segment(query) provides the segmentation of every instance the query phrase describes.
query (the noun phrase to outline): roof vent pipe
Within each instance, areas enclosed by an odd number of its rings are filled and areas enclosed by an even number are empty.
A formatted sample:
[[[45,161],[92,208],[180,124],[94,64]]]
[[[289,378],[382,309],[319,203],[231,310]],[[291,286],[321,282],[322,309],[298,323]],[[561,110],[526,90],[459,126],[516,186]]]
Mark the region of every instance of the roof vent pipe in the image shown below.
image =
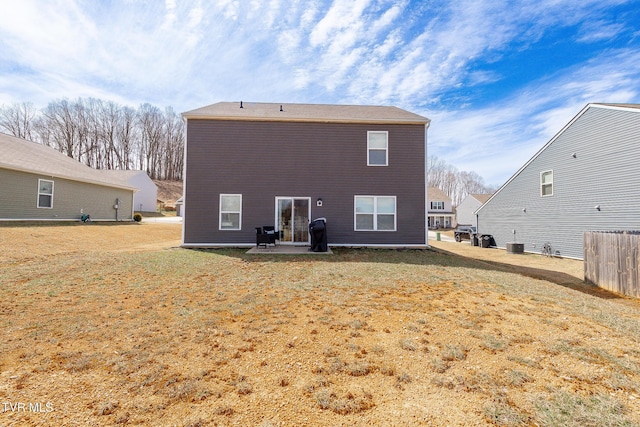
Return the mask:
[[[283,107],[284,106],[280,105],[280,112],[281,112],[285,111],[283,109]]]
[[[240,101],[240,108],[243,109],[243,103],[244,102]]]

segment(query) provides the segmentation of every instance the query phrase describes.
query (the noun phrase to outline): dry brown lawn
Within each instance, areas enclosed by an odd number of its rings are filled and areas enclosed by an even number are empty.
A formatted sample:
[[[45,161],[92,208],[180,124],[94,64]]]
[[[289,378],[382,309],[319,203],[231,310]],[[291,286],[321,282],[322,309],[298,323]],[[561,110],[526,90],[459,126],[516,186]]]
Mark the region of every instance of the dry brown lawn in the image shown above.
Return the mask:
[[[582,282],[582,262],[531,255],[509,255],[500,250],[475,248],[465,243],[431,242],[438,247],[428,251],[358,250],[334,249],[334,255],[246,255],[244,250],[180,250],[180,224],[143,224],[0,225],[0,279],[2,295],[0,302],[0,426],[51,425],[59,426],[116,425],[189,426],[396,426],[419,425],[448,426],[640,426],[640,320],[638,301],[601,291]]]

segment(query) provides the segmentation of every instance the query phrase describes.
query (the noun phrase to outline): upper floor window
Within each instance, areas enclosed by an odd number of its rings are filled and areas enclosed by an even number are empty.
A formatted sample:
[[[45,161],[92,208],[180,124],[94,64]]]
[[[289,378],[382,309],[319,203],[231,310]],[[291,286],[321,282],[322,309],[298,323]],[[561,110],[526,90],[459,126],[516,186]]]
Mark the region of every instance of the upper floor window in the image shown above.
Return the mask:
[[[541,172],[540,176],[541,192],[541,196],[553,196],[553,171],[545,171]]]
[[[53,208],[53,199],[54,181],[39,179],[38,184],[38,197],[37,208]]]
[[[219,230],[241,230],[242,199],[242,195],[238,194],[220,194],[220,201],[219,224]]]
[[[444,210],[444,202],[442,201],[432,201],[431,204],[431,209],[434,210]]]
[[[368,131],[367,154],[367,166],[388,166],[388,131]]]
[[[396,231],[396,196],[355,196],[355,231]]]

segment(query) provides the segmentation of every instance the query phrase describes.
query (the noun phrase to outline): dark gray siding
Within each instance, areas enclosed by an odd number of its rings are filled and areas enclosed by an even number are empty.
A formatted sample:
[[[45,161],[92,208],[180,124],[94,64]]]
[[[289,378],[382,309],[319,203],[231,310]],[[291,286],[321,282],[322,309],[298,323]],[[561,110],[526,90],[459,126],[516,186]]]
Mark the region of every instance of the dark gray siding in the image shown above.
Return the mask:
[[[207,244],[255,244],[255,227],[274,224],[276,196],[311,197],[311,218],[326,217],[329,243],[351,245],[425,245],[425,159],[425,125],[387,125],[216,121],[212,120],[188,120],[187,132],[184,233],[184,245]],[[354,195],[397,196],[397,232],[354,232]],[[220,193],[243,194],[242,231],[218,231],[218,206]],[[367,131],[382,130],[389,132],[389,167],[367,167]],[[323,199],[323,207],[316,207],[317,198]]]
[[[0,219],[25,220],[60,220],[79,219],[81,208],[95,220],[115,220],[116,212],[113,207],[117,198],[121,199],[120,208],[118,216],[120,220],[131,220],[132,216],[133,191],[63,179],[54,177],[4,169],[0,169]],[[54,181],[53,208],[37,208],[38,183],[39,179]]]
[[[540,252],[543,244],[548,241],[562,256],[583,259],[583,232],[591,230],[619,230],[640,229],[640,121],[640,113],[603,108],[591,107],[584,112],[490,200],[479,211],[478,222],[479,232],[493,235],[499,248],[514,240],[512,230],[516,230],[516,240],[525,244],[525,251]],[[553,169],[553,197],[540,197],[540,172]],[[594,209],[599,204],[600,211]]]

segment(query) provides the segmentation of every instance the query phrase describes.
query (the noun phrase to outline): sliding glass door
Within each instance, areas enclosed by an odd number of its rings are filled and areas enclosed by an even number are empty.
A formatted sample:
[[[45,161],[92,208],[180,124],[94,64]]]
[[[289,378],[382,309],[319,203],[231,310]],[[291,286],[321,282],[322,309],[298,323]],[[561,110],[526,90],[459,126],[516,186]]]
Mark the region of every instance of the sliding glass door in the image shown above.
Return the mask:
[[[308,229],[310,214],[310,198],[292,197],[276,197],[276,223],[281,234],[280,242],[295,244],[309,244],[309,239]]]

